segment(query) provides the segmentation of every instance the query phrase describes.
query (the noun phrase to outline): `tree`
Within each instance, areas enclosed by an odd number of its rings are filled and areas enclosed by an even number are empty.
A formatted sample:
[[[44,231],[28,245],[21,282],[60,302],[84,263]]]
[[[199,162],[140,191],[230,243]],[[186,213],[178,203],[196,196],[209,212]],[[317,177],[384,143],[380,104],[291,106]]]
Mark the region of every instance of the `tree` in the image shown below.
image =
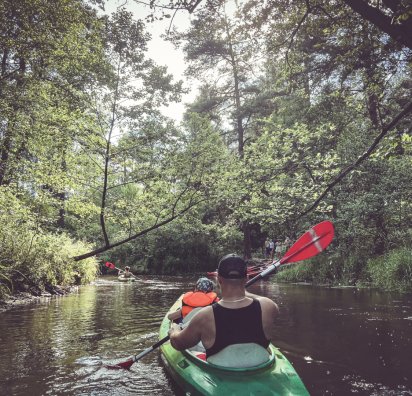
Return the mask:
[[[351,8],[365,19],[376,26],[384,32],[388,34],[392,39],[400,44],[412,49],[412,6],[407,1],[397,0],[386,0],[376,5],[370,5],[368,1],[360,0],[361,1],[351,0],[342,0]]]
[[[230,9],[233,15],[229,17],[229,12],[223,4],[212,11],[205,9],[198,12],[188,31],[181,33],[175,31],[170,39],[177,45],[182,44],[189,66],[187,72],[187,76],[200,78],[203,82],[202,94],[190,109],[213,115],[214,119],[219,121],[221,125],[230,124],[225,133],[227,143],[229,147],[235,147],[240,159],[243,159],[245,142],[256,133],[253,122],[255,114],[261,114],[262,110],[258,105],[256,99],[260,92],[257,83],[258,70],[256,57],[259,40],[251,35],[241,22],[241,16],[236,9]],[[251,257],[250,234],[250,225],[239,218],[240,224],[244,232],[244,257]]]
[[[103,56],[103,46],[100,22],[94,11],[79,1],[49,2],[30,2],[22,1],[3,1],[0,7],[2,16],[0,45],[2,62],[0,85],[1,108],[0,159],[0,186],[14,184],[38,197],[38,203],[45,197],[59,208],[60,214],[59,225],[64,224],[63,205],[64,193],[65,167],[72,152],[71,148],[82,131],[82,118],[87,123],[87,111],[84,107],[84,98],[83,91],[88,84],[99,79],[106,67]]]

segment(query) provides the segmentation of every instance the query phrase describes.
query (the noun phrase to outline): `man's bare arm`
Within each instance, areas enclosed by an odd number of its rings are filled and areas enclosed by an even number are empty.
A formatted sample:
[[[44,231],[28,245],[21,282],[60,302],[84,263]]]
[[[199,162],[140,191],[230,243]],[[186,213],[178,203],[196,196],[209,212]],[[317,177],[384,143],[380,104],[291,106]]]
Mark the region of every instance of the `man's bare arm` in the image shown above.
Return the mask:
[[[181,329],[179,325],[173,324],[169,331],[170,341],[172,346],[176,349],[180,351],[195,346],[201,339],[201,328],[202,316],[200,313],[194,317],[184,329]]]
[[[168,313],[168,319],[172,321],[178,319],[182,317],[182,312],[180,307],[179,309],[175,311],[170,313],[169,315]]]

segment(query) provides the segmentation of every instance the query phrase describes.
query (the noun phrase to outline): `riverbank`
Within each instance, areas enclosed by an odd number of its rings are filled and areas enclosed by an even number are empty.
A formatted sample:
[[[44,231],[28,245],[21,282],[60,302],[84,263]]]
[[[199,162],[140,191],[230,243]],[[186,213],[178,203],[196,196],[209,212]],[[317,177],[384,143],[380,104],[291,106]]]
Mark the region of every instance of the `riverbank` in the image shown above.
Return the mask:
[[[44,299],[51,299],[49,298],[64,296],[78,290],[78,286],[55,286],[49,291],[44,291],[40,293],[34,294],[30,292],[26,292],[20,291],[14,294],[8,296],[2,300],[0,300],[0,313],[20,306],[29,304]]]

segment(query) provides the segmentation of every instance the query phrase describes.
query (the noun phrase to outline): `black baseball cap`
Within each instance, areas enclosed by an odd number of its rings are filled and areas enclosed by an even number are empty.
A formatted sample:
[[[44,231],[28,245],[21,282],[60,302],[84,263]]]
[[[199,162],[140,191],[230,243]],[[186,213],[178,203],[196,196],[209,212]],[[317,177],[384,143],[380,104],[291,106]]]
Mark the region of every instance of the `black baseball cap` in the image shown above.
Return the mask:
[[[221,259],[218,266],[218,274],[224,278],[229,279],[241,279],[246,277],[247,271],[247,266],[245,261],[239,256],[235,254],[228,254]]]

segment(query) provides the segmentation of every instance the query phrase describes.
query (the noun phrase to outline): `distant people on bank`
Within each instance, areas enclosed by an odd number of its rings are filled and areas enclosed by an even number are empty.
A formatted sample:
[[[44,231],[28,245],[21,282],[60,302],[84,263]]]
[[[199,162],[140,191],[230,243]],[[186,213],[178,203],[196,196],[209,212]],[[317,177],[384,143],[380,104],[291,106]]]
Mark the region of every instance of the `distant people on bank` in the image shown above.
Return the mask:
[[[288,237],[286,237],[284,242],[285,250],[289,249],[292,245],[293,244],[292,240]]]
[[[265,259],[266,259],[270,258],[271,254],[271,250],[270,245],[271,242],[269,238],[266,238],[264,245],[264,251]]]
[[[287,247],[285,243],[286,242],[281,242],[281,256],[283,256],[286,251]]]
[[[273,260],[275,249],[275,244],[274,240],[270,240],[270,254],[269,256],[271,260]]]
[[[206,360],[211,363],[228,367],[254,367],[269,360],[269,353],[267,349],[269,345],[271,336],[274,332],[274,323],[278,313],[278,306],[268,298],[248,293],[245,289],[247,270],[246,262],[240,257],[234,254],[228,254],[220,260],[218,268],[218,279],[221,289],[221,300],[217,303],[198,312],[184,329],[173,323],[169,333],[171,344],[175,349],[180,350],[192,348],[201,341],[206,351]]]
[[[283,245],[281,241],[279,239],[275,244],[275,257],[276,259],[280,259],[282,254]]]
[[[204,277],[200,277],[197,281],[193,291],[186,292],[182,299],[182,307],[178,310],[169,314],[168,319],[172,321],[179,322],[185,318],[193,309],[201,307],[205,307],[219,301],[219,299],[214,291],[214,283],[209,279]]]

